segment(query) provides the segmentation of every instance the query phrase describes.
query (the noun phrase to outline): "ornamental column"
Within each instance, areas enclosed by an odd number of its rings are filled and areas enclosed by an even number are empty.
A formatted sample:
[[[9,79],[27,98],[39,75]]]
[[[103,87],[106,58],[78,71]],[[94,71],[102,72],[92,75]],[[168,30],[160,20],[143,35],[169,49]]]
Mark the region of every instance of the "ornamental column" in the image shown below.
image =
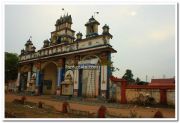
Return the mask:
[[[74,96],[78,96],[79,82],[79,71],[78,64],[80,57],[78,56],[76,56],[74,62],[75,69],[74,72],[74,83],[73,81],[74,85],[73,94]]]
[[[104,52],[100,55],[101,61],[101,79],[100,86],[101,84],[101,89],[100,94],[101,92],[101,97],[107,98],[108,96],[108,92],[109,86],[108,88],[109,83],[108,70],[108,65],[109,61],[108,58],[108,54],[105,52]]]
[[[29,83],[31,76],[31,71],[28,71],[27,83],[28,81]]]
[[[40,63],[36,63],[35,65],[36,69],[36,83],[35,94],[38,95],[40,94],[40,65],[41,67]]]
[[[57,86],[56,91],[56,95],[61,95],[61,83],[64,79],[64,60],[63,59],[59,59],[58,62],[57,75],[57,83],[56,88]]]
[[[19,70],[16,82],[16,92],[18,92],[20,87],[20,76],[21,74]]]
[[[28,71],[27,82],[27,91],[29,89],[29,85],[31,77],[31,70]]]
[[[74,91],[73,89],[74,94],[72,95],[77,96],[78,96],[78,91],[79,87],[78,89],[79,85],[79,69],[77,67],[74,71]]]

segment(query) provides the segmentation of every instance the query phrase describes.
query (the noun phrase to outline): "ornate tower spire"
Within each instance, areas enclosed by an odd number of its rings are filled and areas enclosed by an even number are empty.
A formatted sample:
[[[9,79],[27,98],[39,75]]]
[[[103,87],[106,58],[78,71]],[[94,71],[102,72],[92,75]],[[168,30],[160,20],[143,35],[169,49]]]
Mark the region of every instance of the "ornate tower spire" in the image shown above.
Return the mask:
[[[74,41],[75,37],[74,38],[75,31],[71,29],[72,21],[71,15],[67,15],[69,14],[67,13],[65,14],[58,19],[57,20],[55,25],[56,29],[55,31],[51,33],[51,44],[64,43],[70,43]]]
[[[98,25],[100,25],[100,23],[96,20],[95,20],[93,16],[92,16],[86,24],[85,23],[86,29],[86,37],[89,38],[87,37],[97,36],[98,34]]]

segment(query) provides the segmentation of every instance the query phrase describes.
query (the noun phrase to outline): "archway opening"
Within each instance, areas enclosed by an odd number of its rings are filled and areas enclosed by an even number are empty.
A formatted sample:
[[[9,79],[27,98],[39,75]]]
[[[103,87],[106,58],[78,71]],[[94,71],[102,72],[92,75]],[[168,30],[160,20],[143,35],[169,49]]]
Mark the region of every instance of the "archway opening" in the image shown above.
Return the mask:
[[[57,68],[56,64],[55,64],[52,62],[51,62],[47,64],[46,65],[43,69],[42,72],[43,77],[42,77],[43,79],[41,87],[43,95],[44,94],[54,94],[56,93],[56,89],[57,75]]]
[[[79,62],[79,65],[85,66],[84,68],[80,69],[79,74],[79,87],[80,91],[78,92],[82,93],[78,96],[89,97],[95,97],[99,96],[99,86],[100,88],[99,84],[100,72],[99,66],[100,60],[98,56],[94,55],[89,55],[91,56],[86,56],[82,59],[83,60]]]

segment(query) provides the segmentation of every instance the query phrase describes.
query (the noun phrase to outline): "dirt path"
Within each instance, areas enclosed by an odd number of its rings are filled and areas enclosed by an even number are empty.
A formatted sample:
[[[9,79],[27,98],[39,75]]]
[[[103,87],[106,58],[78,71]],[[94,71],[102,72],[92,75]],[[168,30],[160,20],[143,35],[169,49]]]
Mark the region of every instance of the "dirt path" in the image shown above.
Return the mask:
[[[170,118],[174,118],[175,116],[175,109],[171,108],[151,108],[139,107],[139,106],[132,109],[135,110],[138,116],[146,118],[150,118],[153,117],[154,113],[158,110],[159,110],[163,113],[164,117]],[[40,96],[26,96],[28,101],[32,102],[37,103],[40,101],[42,101],[47,105],[53,106],[57,111],[61,111],[62,109],[62,101],[56,101],[50,100],[43,98]],[[99,105],[88,105],[76,103],[74,102],[70,102],[70,108],[73,109],[84,111],[89,111],[91,113],[97,113],[97,111],[99,107]],[[133,108],[107,108],[109,114],[115,115],[118,116],[118,115],[125,116],[129,116],[130,114],[130,110]],[[16,97],[16,99],[20,99],[22,97],[12,94],[6,94],[5,97],[5,101],[8,102],[12,102]]]

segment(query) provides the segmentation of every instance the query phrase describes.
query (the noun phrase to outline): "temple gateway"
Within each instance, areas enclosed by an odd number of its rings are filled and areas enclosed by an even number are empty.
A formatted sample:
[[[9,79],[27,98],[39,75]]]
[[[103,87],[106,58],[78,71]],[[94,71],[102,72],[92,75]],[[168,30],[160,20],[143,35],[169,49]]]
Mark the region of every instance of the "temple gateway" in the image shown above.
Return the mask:
[[[69,96],[92,97],[101,97],[108,98],[110,91],[110,76],[112,75],[111,64],[112,66],[111,57],[111,53],[116,53],[116,49],[115,51],[110,44],[110,40],[112,36],[109,32],[109,26],[105,24],[102,28],[102,33],[99,34],[98,30],[99,22],[92,16],[85,25],[86,29],[86,33],[85,38],[81,38],[84,36],[79,32],[75,34],[75,31],[71,29],[72,21],[71,15],[65,15],[57,20],[55,26],[55,31],[51,32],[51,38],[48,40],[44,40],[42,48],[36,51],[36,49],[31,38],[27,41],[25,45],[25,49],[21,49],[21,53],[19,56],[19,63],[17,85],[19,91],[24,92],[28,91],[43,95],[49,94]]]

